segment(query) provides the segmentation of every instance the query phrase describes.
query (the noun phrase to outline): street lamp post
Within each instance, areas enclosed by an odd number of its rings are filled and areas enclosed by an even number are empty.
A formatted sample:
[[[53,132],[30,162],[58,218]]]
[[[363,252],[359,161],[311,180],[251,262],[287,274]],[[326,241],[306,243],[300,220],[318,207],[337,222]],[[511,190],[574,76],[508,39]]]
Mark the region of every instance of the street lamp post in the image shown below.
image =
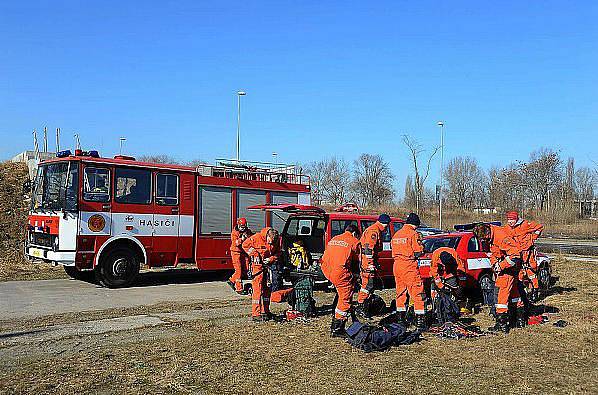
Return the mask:
[[[438,121],[437,124],[440,128],[440,146],[441,150],[440,173],[440,177],[439,200],[439,228],[442,229],[442,218],[443,196],[443,179],[444,181],[443,172],[444,168],[443,164],[444,160],[444,121]]]
[[[247,92],[243,91],[238,91],[237,94],[238,102],[237,123],[237,134],[236,155],[236,161],[239,162],[240,158],[240,123],[241,101],[241,96],[245,96]]]

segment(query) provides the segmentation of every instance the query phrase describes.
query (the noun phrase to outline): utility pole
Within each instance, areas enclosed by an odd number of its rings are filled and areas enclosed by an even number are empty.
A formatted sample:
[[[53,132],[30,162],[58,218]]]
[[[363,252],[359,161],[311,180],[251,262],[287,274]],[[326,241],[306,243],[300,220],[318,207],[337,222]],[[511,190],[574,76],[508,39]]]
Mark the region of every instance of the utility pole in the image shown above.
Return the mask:
[[[120,148],[119,155],[122,155],[123,147],[124,143],[126,140],[126,138],[124,137],[120,137],[119,140]]]
[[[48,146],[47,131],[47,127],[44,127],[43,134],[44,139],[43,142],[43,152],[48,152]]]
[[[60,137],[60,128],[56,128],[56,153],[60,151],[60,145],[59,141]]]
[[[236,158],[237,164],[240,160],[240,123],[241,101],[241,96],[245,96],[247,92],[243,91],[238,91],[237,94],[238,101],[237,112],[237,135],[236,154]]]
[[[75,150],[80,149],[81,149],[80,141],[79,136],[79,134],[74,134],[75,144]]]
[[[37,133],[35,129],[33,131],[34,148],[35,158],[36,158],[38,162],[40,159],[39,146],[38,144]]]
[[[443,164],[444,160],[444,121],[438,121],[437,124],[440,128],[440,141],[441,151],[440,172],[440,176],[439,199],[439,229],[442,229],[442,219],[443,197],[443,179],[444,181],[443,172],[444,168]]]

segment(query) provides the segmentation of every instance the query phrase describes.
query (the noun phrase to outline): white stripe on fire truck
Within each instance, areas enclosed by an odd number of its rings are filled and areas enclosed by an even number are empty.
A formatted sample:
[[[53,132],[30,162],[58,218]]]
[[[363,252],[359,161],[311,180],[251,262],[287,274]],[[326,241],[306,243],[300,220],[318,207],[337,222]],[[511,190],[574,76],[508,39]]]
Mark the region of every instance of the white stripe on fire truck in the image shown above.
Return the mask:
[[[145,214],[133,213],[112,213],[112,214],[100,212],[81,212],[81,218],[80,235],[96,235],[100,234],[107,235],[119,235],[124,234],[134,236],[169,236],[192,237],[194,233],[194,217],[190,215]],[[104,217],[106,224],[103,230],[97,232],[91,231],[88,226],[88,221],[91,216],[97,214]]]

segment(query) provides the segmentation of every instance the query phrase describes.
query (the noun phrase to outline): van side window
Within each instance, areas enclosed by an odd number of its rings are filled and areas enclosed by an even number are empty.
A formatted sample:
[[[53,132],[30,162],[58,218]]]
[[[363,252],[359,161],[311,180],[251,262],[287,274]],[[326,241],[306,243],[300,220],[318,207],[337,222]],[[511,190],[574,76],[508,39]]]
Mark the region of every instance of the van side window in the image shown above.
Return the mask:
[[[156,174],[156,203],[159,205],[175,206],[178,205],[178,194],[179,188],[178,175],[170,174]]]
[[[343,233],[347,227],[347,226],[352,225],[356,226],[358,225],[357,220],[332,220],[331,223],[331,237],[334,237],[338,235]]]
[[[471,237],[468,243],[468,252],[476,252],[480,251],[479,246],[478,239],[475,237]]]
[[[119,203],[132,204],[149,204],[151,201],[151,172],[148,170],[124,168],[116,168],[115,173],[115,201]]]
[[[84,171],[84,178],[83,199],[87,201],[96,202],[110,202],[110,170],[105,168],[86,167]]]
[[[382,233],[381,238],[383,243],[390,242],[392,238],[391,230],[390,229],[390,224]],[[369,226],[373,225],[376,221],[370,220],[361,220],[362,227],[361,232],[363,233]]]

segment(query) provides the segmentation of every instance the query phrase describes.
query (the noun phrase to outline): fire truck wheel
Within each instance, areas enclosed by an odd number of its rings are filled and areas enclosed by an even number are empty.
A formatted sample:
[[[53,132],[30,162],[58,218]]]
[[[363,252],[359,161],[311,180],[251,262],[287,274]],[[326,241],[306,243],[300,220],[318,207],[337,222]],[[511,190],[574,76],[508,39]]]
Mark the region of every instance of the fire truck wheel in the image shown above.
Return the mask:
[[[125,248],[116,248],[108,253],[96,269],[96,276],[99,283],[103,286],[110,288],[116,288],[125,287],[131,284],[135,279],[139,273],[140,267],[139,261],[135,253],[129,249]]]
[[[83,273],[73,266],[63,266],[65,273],[71,278],[79,280],[83,277],[82,275]]]

